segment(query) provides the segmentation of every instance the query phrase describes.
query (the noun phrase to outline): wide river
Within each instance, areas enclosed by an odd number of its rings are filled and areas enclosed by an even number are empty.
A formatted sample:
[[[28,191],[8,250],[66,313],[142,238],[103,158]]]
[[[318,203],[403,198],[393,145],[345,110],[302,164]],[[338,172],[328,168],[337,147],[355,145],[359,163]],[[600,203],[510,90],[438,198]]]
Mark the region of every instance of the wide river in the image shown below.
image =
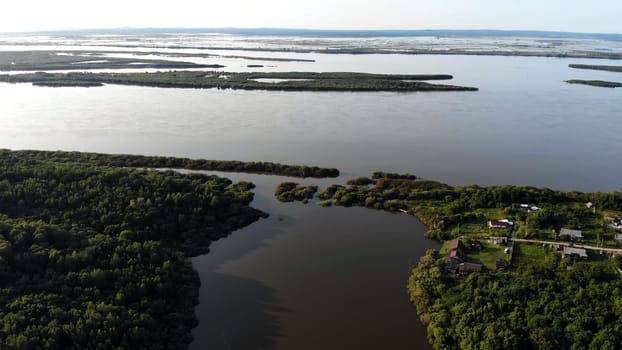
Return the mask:
[[[518,184],[587,191],[622,190],[622,89],[609,89],[565,84],[566,79],[596,79],[622,81],[622,74],[569,69],[568,63],[619,64],[611,61],[546,58],[463,56],[344,55],[315,55],[316,63],[299,63],[301,70],[406,73],[448,73],[456,77],[451,83],[480,87],[479,92],[377,93],[334,93],[198,90],[111,86],[96,88],[48,88],[0,83],[0,147],[15,149],[52,149],[149,154],[224,159],[256,160],[338,167],[344,175],[338,180],[303,180],[307,183],[327,184],[379,170],[405,172],[453,184]],[[322,208],[315,204],[281,204],[271,194],[281,177],[228,174],[233,179],[251,180],[258,185],[254,205],[272,216],[214,243],[209,254],[193,259],[202,281],[201,302],[196,311],[201,323],[194,331],[193,349],[428,349],[425,334],[408,302],[405,287],[409,267],[427,250],[438,245],[422,237],[425,228],[412,217],[356,208]]]

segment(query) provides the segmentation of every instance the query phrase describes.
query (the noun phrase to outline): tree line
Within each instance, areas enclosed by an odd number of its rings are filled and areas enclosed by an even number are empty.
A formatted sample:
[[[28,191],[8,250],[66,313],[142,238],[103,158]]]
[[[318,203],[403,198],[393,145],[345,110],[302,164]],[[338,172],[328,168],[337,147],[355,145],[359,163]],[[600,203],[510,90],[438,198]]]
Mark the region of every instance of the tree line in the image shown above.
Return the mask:
[[[22,160],[45,161],[59,163],[81,163],[86,165],[145,168],[163,168],[197,170],[267,174],[304,178],[309,177],[319,178],[339,176],[339,170],[334,168],[323,168],[315,166],[297,165],[291,165],[268,162],[248,162],[224,160],[217,160],[195,159],[176,157],[150,156],[122,154],[109,154],[80,152],[24,150],[20,151],[0,150],[0,157],[17,158]]]

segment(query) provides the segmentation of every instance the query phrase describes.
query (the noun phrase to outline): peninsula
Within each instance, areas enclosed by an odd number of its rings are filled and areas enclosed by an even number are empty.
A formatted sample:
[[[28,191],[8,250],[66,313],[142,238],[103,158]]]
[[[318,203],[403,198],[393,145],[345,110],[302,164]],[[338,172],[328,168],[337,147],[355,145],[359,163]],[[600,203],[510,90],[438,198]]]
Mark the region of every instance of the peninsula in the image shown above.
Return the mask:
[[[428,340],[434,349],[564,349],[583,348],[616,349],[622,340],[616,328],[622,326],[622,308],[618,308],[622,279],[622,192],[596,193],[567,192],[524,186],[451,186],[434,181],[416,179],[415,175],[375,172],[373,178],[358,178],[348,181],[349,186],[335,184],[319,191],[318,196],[322,205],[360,206],[414,215],[428,227],[427,237],[443,241],[441,250],[429,250],[412,270],[408,282],[408,292],[423,325],[427,328]],[[309,200],[308,196],[290,196],[290,200]],[[295,184],[288,187],[296,191]]]

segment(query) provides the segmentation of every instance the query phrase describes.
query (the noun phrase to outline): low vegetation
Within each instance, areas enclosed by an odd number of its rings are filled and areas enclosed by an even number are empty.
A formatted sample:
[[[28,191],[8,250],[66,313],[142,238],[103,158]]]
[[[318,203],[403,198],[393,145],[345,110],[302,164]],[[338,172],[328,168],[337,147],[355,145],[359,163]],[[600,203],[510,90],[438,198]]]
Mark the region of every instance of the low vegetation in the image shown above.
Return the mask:
[[[275,195],[278,200],[284,202],[303,201],[301,202],[307,203],[309,199],[312,199],[317,191],[318,187],[314,185],[304,186],[300,186],[296,183],[290,182],[285,182],[278,185],[275,191]]]
[[[246,73],[226,73],[198,71],[169,71],[152,73],[87,73],[83,72],[63,73],[44,73],[40,72],[27,74],[0,75],[0,82],[17,83],[35,83],[39,84],[52,82],[79,81],[107,84],[116,84],[157,87],[184,88],[205,88],[292,91],[394,91],[398,92],[419,91],[476,91],[478,88],[439,84],[426,83],[419,80],[452,79],[447,75],[393,75],[354,73],[322,73],[300,72]],[[260,82],[255,79],[284,79],[283,81],[272,83]]]
[[[415,175],[411,174],[403,174],[393,173],[383,172],[377,171],[372,174],[372,179],[389,179],[410,180],[414,180],[418,178]]]
[[[359,186],[365,186],[376,183],[375,182],[375,181],[367,177],[359,177],[357,178],[348,180],[347,183],[348,185]]]
[[[304,178],[309,177],[319,178],[339,176],[339,170],[332,168],[322,168],[314,166],[296,165],[289,165],[267,162],[249,162],[216,160],[194,159],[174,157],[151,156],[118,154],[109,154],[78,152],[24,150],[20,151],[0,150],[0,156],[32,161],[44,161],[62,164],[74,163],[97,166],[131,167],[138,168],[161,168],[233,172],[267,174]]]

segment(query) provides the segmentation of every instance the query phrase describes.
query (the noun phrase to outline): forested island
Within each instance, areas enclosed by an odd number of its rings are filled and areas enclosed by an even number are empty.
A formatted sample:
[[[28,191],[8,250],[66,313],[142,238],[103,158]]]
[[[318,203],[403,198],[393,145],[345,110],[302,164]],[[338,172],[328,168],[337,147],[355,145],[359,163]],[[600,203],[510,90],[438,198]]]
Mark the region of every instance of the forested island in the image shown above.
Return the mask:
[[[150,156],[122,154],[111,154],[80,152],[54,151],[26,150],[13,151],[0,149],[0,155],[18,158],[24,161],[38,162],[42,161],[57,164],[79,164],[89,166],[99,166],[145,168],[176,169],[198,170],[276,175],[305,178],[306,177],[322,178],[339,176],[339,170],[334,168],[323,168],[315,166],[297,165],[290,165],[268,162],[248,162],[225,160],[217,160],[195,159],[176,157]]]
[[[452,85],[426,83],[420,80],[437,80],[452,79],[452,75],[402,75],[355,73],[350,72],[332,73],[299,72],[241,73],[193,71],[169,71],[152,73],[87,73],[83,72],[63,73],[45,73],[41,72],[24,74],[6,75],[0,75],[0,82],[17,83],[31,83],[41,85],[55,84],[59,86],[63,84],[69,86],[86,82],[97,84],[114,84],[157,87],[182,88],[207,88],[257,90],[292,91],[394,91],[399,92],[422,91],[477,91],[477,88]],[[277,82],[262,82],[257,79],[275,79]]]
[[[442,249],[429,251],[412,271],[408,281],[408,293],[427,332],[430,344],[437,349],[619,349],[622,344],[622,277],[622,192],[602,193],[585,193],[524,186],[452,186],[429,180],[419,180],[413,175],[376,172],[372,178],[360,177],[348,181],[348,186],[334,184],[320,190],[318,195],[322,205],[362,206],[414,215],[428,227],[426,236],[443,242]]]

